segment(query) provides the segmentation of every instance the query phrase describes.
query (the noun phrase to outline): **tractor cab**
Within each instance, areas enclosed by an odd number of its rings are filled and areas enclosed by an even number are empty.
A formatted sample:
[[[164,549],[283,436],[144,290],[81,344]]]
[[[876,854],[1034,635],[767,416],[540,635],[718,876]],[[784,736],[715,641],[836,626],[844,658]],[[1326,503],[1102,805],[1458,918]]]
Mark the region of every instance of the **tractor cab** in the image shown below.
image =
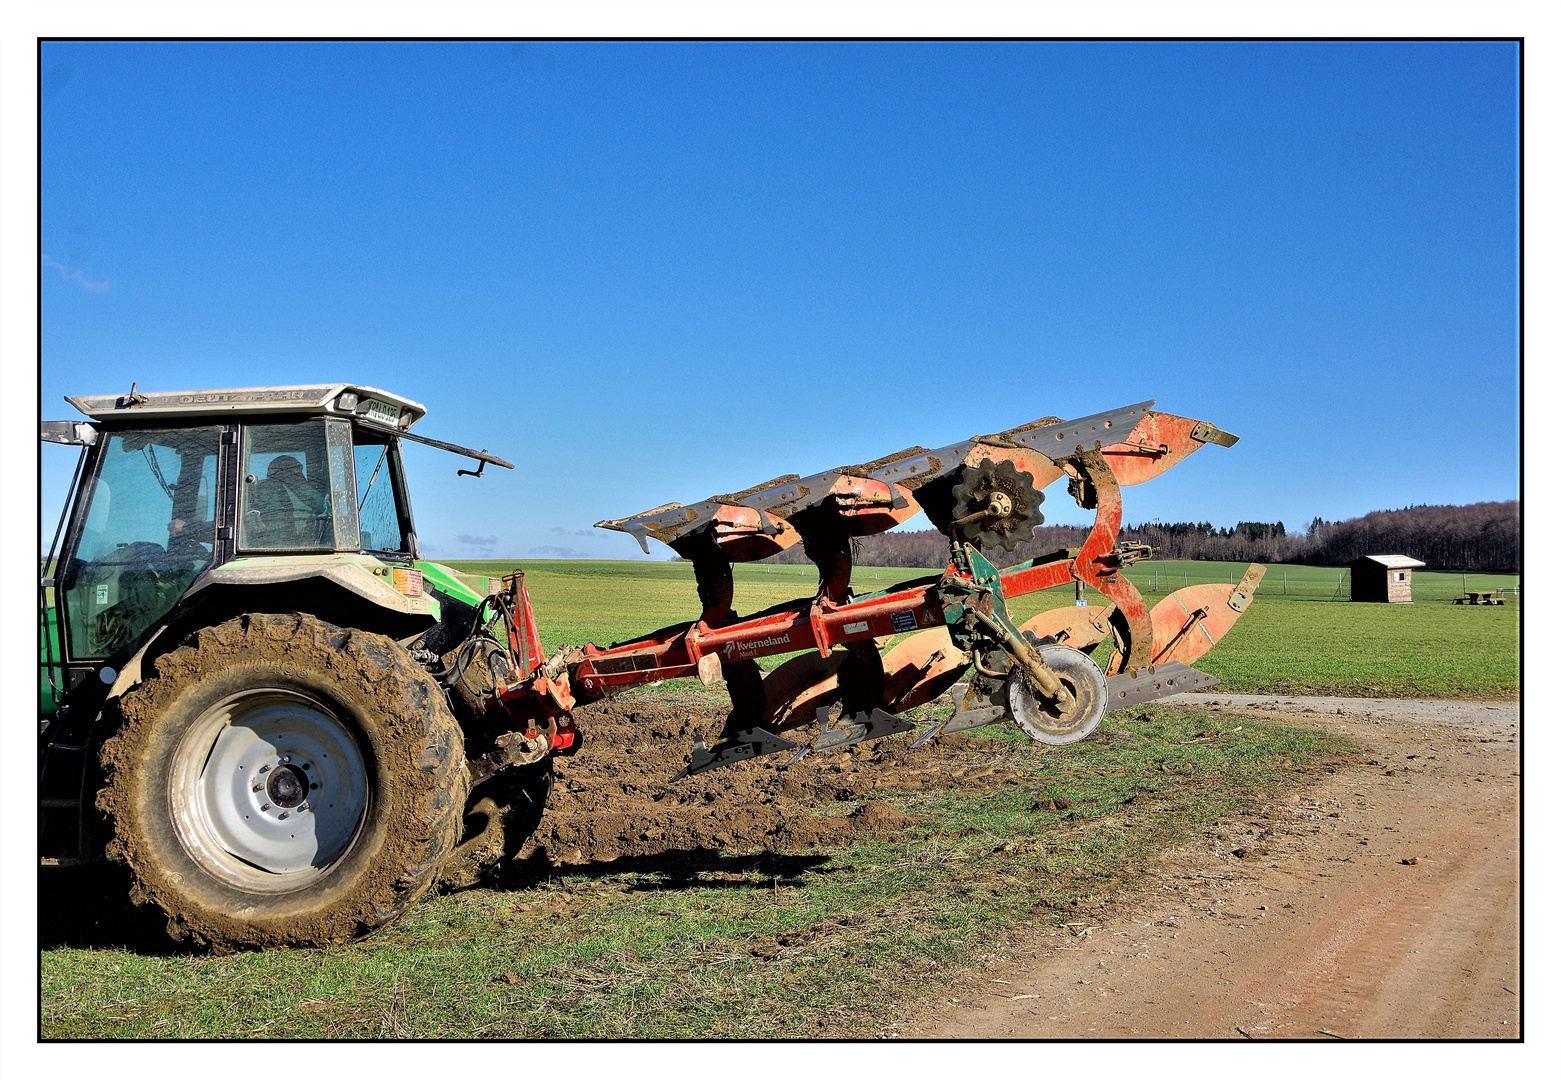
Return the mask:
[[[84,448],[52,583],[57,601],[46,634],[63,687],[46,675],[44,708],[94,670],[113,673],[181,599],[231,568],[261,560],[276,576],[277,566],[306,567],[324,556],[359,556],[354,562],[372,567],[410,566],[420,556],[398,445],[400,438],[433,443],[407,432],[427,410],[414,401],[370,387],[338,384],[169,393],[68,397],[91,422],[44,422],[42,438]],[[434,442],[482,460],[488,455]]]

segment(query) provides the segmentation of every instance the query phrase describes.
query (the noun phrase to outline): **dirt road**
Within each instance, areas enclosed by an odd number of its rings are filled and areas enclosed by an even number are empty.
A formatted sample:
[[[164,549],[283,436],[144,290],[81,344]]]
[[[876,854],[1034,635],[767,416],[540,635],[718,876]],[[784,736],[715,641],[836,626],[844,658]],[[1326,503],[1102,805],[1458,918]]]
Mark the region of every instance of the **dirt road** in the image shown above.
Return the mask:
[[[1196,695],[1199,707],[1345,732],[1368,746],[1367,765],[1325,776],[1312,788],[1262,813],[1222,823],[1198,844],[1169,853],[1152,871],[1159,885],[1148,891],[1132,916],[1038,932],[1004,965],[992,968],[902,1033],[904,1038],[1448,1038],[1515,1039],[1519,1037],[1518,751],[1516,705]]]

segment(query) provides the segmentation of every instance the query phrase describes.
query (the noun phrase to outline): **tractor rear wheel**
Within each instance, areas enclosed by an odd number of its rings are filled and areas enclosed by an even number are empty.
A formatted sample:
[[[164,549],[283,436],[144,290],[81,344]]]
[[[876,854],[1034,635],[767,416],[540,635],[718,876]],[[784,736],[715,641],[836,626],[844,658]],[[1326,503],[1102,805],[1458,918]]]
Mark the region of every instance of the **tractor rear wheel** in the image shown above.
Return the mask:
[[[132,900],[162,907],[172,936],[220,948],[331,944],[358,938],[395,919],[434,883],[459,834],[469,783],[461,732],[437,683],[397,644],[377,634],[335,627],[308,615],[251,614],[202,630],[156,661],[155,673],[119,699],[120,728],[101,750],[107,781],[97,803],[114,825],[108,855],[127,865],[134,879]]]

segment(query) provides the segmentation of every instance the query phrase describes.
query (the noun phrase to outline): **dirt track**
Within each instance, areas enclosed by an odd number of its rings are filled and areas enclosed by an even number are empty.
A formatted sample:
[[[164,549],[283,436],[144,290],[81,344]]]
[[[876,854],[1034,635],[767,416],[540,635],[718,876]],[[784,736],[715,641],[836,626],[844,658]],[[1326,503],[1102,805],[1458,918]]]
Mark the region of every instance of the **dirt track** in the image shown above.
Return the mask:
[[[1519,1038],[1518,769],[1516,705],[1273,698],[1265,705],[1226,695],[1199,695],[1196,704],[1230,715],[1252,715],[1344,731],[1368,746],[1367,764],[1323,777],[1314,787],[1263,814],[1223,824],[1201,843],[1169,853],[1155,870],[1160,887],[1145,895],[1132,917],[1036,933],[1007,965],[991,968],[904,1032],[905,1036],[943,1038]]]

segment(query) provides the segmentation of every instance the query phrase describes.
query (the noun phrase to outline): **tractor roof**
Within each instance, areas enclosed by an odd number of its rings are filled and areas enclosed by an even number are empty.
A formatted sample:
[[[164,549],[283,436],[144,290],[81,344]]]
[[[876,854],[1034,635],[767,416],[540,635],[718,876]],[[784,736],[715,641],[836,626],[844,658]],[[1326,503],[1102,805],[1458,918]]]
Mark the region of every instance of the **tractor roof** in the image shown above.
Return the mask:
[[[98,421],[120,421],[143,416],[190,417],[242,414],[328,415],[356,416],[407,431],[427,412],[424,406],[407,398],[378,389],[354,384],[337,383],[289,386],[254,387],[173,392],[138,392],[133,385],[131,393],[118,395],[84,395],[65,399],[87,416]]]

